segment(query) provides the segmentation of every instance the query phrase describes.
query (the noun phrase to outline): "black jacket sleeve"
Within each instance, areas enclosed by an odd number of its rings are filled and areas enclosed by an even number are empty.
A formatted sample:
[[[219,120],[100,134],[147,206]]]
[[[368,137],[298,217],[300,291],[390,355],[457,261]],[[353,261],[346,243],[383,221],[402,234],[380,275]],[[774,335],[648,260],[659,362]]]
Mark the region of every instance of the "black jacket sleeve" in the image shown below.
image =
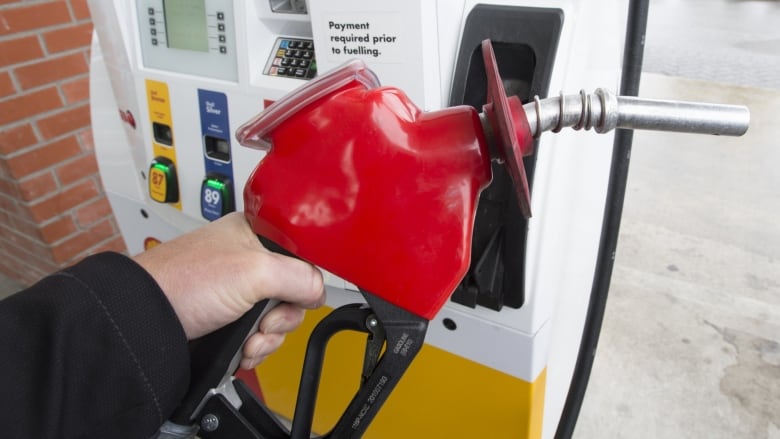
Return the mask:
[[[102,253],[45,278],[33,286],[0,302],[0,436],[6,438],[149,438],[168,417],[184,394],[189,383],[189,356],[184,332],[170,304],[152,277],[131,259],[116,253]]]

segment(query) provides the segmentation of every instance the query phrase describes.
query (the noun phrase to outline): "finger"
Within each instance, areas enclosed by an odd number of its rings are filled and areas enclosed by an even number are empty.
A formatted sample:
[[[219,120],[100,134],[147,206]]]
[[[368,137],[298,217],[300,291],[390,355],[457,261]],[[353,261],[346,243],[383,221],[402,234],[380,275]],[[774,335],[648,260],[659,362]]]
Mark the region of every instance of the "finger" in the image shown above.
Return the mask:
[[[314,309],[325,303],[325,291],[322,273],[312,265],[301,260],[270,252],[258,253],[259,262],[253,267],[256,275],[259,288],[255,289],[260,297],[255,297],[254,302],[267,298],[275,298],[285,302],[294,303],[308,309]]]
[[[246,369],[251,368],[257,365],[266,357],[277,350],[284,341],[285,334],[268,334],[256,333],[251,335],[245,343],[242,352],[241,367]]]
[[[240,361],[240,366],[242,369],[249,370],[253,369],[262,363],[266,358],[265,356],[263,357],[249,359],[251,358],[242,358],[241,363]]]
[[[276,333],[280,334],[292,331],[298,327],[303,321],[305,314],[305,310],[298,305],[287,303],[281,303],[267,313],[259,323],[259,332],[266,334]]]

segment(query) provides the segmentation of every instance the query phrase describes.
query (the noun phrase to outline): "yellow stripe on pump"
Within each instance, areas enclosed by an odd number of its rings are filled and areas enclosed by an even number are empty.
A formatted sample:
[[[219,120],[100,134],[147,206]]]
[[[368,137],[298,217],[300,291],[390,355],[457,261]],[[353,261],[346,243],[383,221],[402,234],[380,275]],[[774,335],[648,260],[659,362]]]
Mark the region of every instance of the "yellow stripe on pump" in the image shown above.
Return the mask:
[[[179,193],[178,177],[176,170],[176,159],[171,110],[167,83],[150,80],[146,80],[147,100],[152,131],[154,158],[150,166],[148,175],[149,195],[155,201],[169,204],[181,211],[181,201]]]
[[[438,437],[468,437],[536,439],[541,437],[546,380],[546,368],[531,382],[525,381],[430,345],[426,344],[366,432],[365,438]],[[328,344],[316,405],[313,429],[321,435],[331,429],[343,412],[359,385],[365,344],[365,334],[344,332],[334,336]],[[265,403],[276,413],[289,419],[293,418],[303,358],[309,334],[317,323],[333,309],[327,307],[308,312],[301,329],[289,334],[280,350],[265,360],[256,370]]]

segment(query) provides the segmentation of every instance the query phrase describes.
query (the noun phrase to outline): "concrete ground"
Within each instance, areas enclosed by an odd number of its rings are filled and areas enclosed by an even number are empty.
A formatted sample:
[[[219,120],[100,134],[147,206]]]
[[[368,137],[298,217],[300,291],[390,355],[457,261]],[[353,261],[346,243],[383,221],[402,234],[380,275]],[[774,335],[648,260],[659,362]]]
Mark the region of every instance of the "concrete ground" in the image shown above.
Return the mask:
[[[627,196],[609,304],[593,373],[576,432],[576,438],[780,438],[780,220],[780,129],[777,121],[780,108],[780,2],[735,0],[652,0],[641,96],[745,104],[753,113],[749,133],[739,139],[660,133],[636,133]],[[20,286],[0,276],[0,298]]]

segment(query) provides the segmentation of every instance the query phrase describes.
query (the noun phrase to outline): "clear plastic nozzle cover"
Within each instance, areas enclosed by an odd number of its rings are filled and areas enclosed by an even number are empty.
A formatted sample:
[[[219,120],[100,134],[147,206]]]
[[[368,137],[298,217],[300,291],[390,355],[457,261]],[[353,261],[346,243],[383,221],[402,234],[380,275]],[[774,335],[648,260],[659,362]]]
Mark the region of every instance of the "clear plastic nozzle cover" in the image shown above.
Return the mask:
[[[243,146],[267,151],[271,146],[267,137],[269,133],[286,119],[322,98],[352,82],[358,82],[368,89],[376,88],[381,85],[376,75],[360,60],[351,60],[328,74],[317,78],[281,98],[262,112],[236,129],[236,139]]]

